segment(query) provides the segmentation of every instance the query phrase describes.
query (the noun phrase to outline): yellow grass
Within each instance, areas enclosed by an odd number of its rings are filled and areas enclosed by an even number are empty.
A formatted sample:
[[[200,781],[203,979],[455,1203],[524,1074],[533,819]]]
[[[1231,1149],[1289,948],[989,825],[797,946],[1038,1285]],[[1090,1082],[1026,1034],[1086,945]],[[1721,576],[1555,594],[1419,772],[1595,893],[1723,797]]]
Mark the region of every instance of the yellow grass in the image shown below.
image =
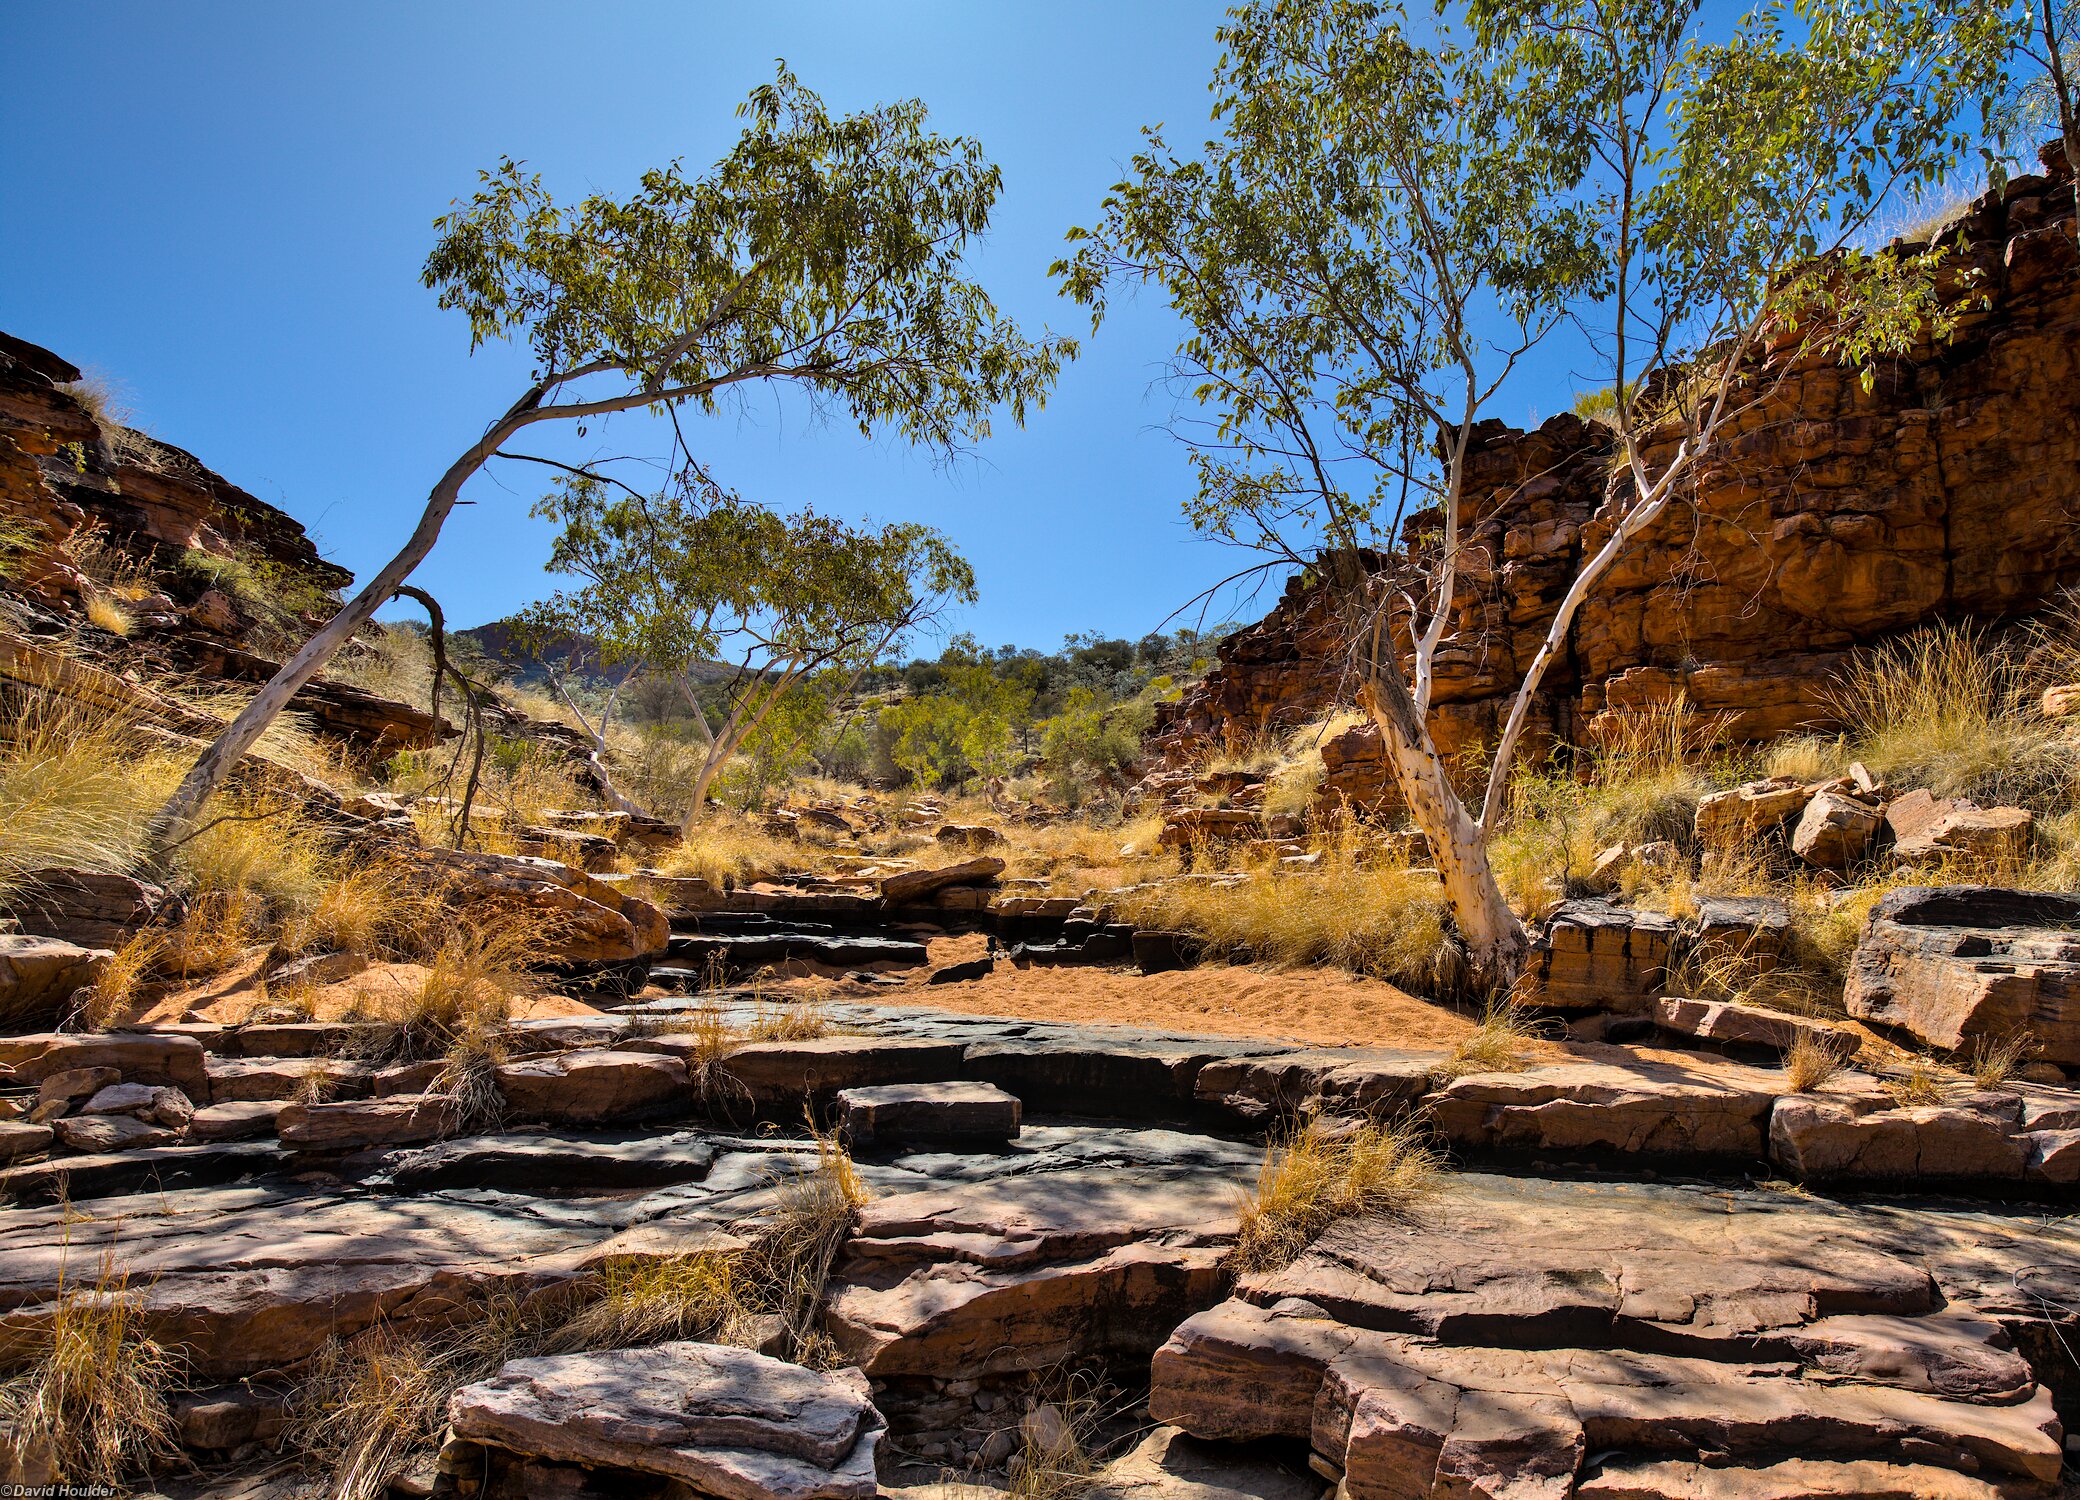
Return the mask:
[[[799,844],[775,836],[746,816],[715,808],[690,831],[681,843],[664,852],[657,868],[666,875],[703,877],[719,887],[746,883],[757,878],[800,867],[804,861]]]
[[[1783,1062],[1787,1092],[1808,1093],[1818,1092],[1848,1065],[1852,1055],[1848,1040],[1822,1040],[1801,1032],[1784,1055]]]
[[[1363,869],[1347,844],[1310,871],[1290,871],[1280,867],[1252,869],[1231,879],[1173,879],[1116,897],[1123,919],[1142,927],[1177,930],[1195,935],[1210,954],[1246,955],[1255,961],[1293,966],[1331,965],[1431,992],[1457,987],[1457,951],[1447,936],[1444,902],[1437,879],[1402,868]]]
[[[1239,1235],[1232,1259],[1238,1271],[1260,1271],[1287,1265],[1334,1224],[1342,1219],[1372,1215],[1407,1216],[1442,1189],[1443,1161],[1412,1123],[1342,1122],[1332,1124],[1317,1118],[1268,1146],[1254,1194],[1243,1205]]]
[[[1985,805],[2011,803],[2049,814],[2069,809],[2080,786],[2080,751],[2056,723],[2045,721],[2029,701],[2032,678],[2019,654],[1976,627],[1940,623],[1859,656],[1837,697],[1836,706],[1850,726],[1852,749],[1874,772],[1901,789],[1926,786],[1939,797],[1967,796]]]
[[[149,747],[123,715],[84,705],[30,698],[12,708],[0,722],[0,878],[0,898],[12,898],[35,870],[56,866],[118,871],[132,865],[141,851],[145,823],[185,767]]]
[[[1954,1092],[1959,1081],[1955,1074],[1930,1057],[1911,1054],[1898,1071],[1883,1080],[1883,1086],[1897,1106],[1906,1107],[1940,1104]]]
[[[1479,1026],[1459,1040],[1437,1072],[1440,1079],[1447,1080],[1478,1072],[1519,1071],[1528,1064],[1530,1048],[1542,1034],[1540,1026],[1514,1003],[1502,1002],[1489,1005]]]
[[[105,1266],[98,1284],[89,1290],[62,1289],[48,1319],[34,1326],[18,1364],[0,1386],[0,1457],[11,1440],[24,1453],[48,1452],[60,1481],[117,1488],[131,1475],[178,1457],[177,1428],[166,1395],[178,1378],[177,1360],[143,1332],[137,1302],[122,1279]]]
[[[112,596],[97,589],[87,592],[85,613],[88,622],[99,629],[119,637],[128,637],[135,627],[135,620],[124,606]]]

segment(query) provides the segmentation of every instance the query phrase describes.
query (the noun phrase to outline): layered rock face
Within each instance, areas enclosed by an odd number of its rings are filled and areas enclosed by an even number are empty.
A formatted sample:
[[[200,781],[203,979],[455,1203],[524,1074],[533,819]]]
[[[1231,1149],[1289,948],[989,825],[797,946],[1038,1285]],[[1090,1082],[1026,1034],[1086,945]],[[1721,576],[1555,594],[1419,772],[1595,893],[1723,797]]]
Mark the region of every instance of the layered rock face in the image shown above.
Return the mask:
[[[1681,700],[1726,740],[1757,741],[1825,722],[1848,653],[1942,617],[2000,620],[2032,612],[2080,577],[2080,536],[2070,522],[2080,478],[2080,271],[2062,162],[2049,176],[2023,176],[1977,202],[1955,228],[1987,304],[1965,316],[1953,340],[1878,366],[1868,392],[1856,372],[1823,358],[1773,364],[1774,390],[1737,419],[1693,487],[1585,602],[1535,708],[1533,732],[1574,745],[1594,743],[1628,715]],[[1438,655],[1433,730],[1447,752],[1496,738],[1512,697],[1581,561],[1610,535],[1602,508],[1611,446],[1606,429],[1564,414],[1527,433],[1491,421],[1478,428],[1466,483],[1474,520],[1455,602],[1456,622]],[[1297,578],[1265,621],[1222,642],[1219,668],[1158,720],[1152,747],[1177,764],[1209,745],[1303,722],[1350,695],[1339,627],[1327,593]],[[1372,806],[1392,796],[1374,732],[1365,727],[1324,746],[1329,796]]]

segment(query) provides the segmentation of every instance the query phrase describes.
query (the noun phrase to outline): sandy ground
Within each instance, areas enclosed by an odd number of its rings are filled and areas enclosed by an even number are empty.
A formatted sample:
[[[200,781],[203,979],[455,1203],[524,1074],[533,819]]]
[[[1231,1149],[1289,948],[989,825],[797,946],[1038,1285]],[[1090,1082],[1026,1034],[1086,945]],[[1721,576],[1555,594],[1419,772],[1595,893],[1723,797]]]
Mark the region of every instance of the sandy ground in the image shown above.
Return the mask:
[[[151,1023],[202,1021],[233,1024],[249,1019],[255,1011],[270,1005],[260,979],[266,955],[258,953],[212,978],[169,991],[129,1021]],[[306,992],[311,1009],[310,1020],[335,1020],[352,1014],[379,1015],[417,988],[426,971],[420,965],[378,963],[347,979]],[[554,993],[519,1001],[513,1008],[513,1019],[549,1018],[599,1013],[596,1007]]]
[[[891,987],[866,997],[883,1004],[912,1004],[971,1014],[1078,1023],[1111,1023],[1185,1032],[1330,1045],[1366,1044],[1443,1050],[1473,1029],[1475,1018],[1377,981],[1330,969],[1275,970],[1214,965],[1148,976],[1132,970],[1073,967],[1017,969],[1001,958],[989,978],[970,982],[926,986],[923,971],[901,989]],[[985,939],[974,936],[934,940],[929,946],[933,967],[983,956]]]

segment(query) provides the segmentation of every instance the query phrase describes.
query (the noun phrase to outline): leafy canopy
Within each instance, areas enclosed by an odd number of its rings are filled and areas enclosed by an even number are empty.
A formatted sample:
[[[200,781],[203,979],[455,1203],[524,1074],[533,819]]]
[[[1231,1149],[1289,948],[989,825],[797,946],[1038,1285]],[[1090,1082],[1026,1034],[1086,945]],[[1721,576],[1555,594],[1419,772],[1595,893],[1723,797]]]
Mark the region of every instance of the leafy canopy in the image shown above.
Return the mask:
[[[531,607],[521,617],[532,637],[542,640],[578,634],[594,641],[604,664],[634,663],[662,672],[681,672],[701,662],[727,657],[759,670],[782,662],[862,668],[896,647],[902,633],[950,601],[973,602],[973,571],[938,532],[912,522],[859,528],[809,509],[785,515],[747,502],[691,471],[665,492],[644,496],[591,474],[564,477],[534,509],[561,526],[547,567],[584,581]]]
[[[1848,249],[1888,195],[1937,183],[1971,147],[2013,29],[2011,12],[1965,0],[1765,0],[1719,41],[1708,38],[1697,0],[1447,0],[1415,17],[1388,0],[1260,0],[1231,15],[1214,81],[1219,136],[1185,156],[1154,132],[1055,270],[1065,294],[1089,306],[1096,327],[1117,288],[1155,285],[1188,327],[1173,366],[1198,414],[1182,421],[1199,477],[1187,514],[1202,531],[1299,561],[1324,542],[1347,546],[1398,534],[1407,517],[1454,503],[1472,430],[1523,357],[1558,330],[1569,329],[1614,391],[1627,441],[1668,420],[1700,433],[1776,311],[1808,322],[1813,342],[1863,360],[1941,328],[1933,257],[1906,269]],[[1824,254],[1826,271],[1790,278],[1791,269]],[[1704,379],[1639,379],[1681,366]]]
[[[865,433],[885,423],[939,448],[988,435],[992,409],[1005,404],[1016,421],[1044,399],[1075,343],[1058,337],[1026,338],[962,270],[967,245],[986,228],[1001,180],[974,140],[930,132],[920,101],[895,102],[837,119],[782,64],[774,81],[755,89],[738,112],[747,125],[737,145],[703,176],[690,177],[680,162],[645,173],[634,194],[558,205],[537,176],[510,159],[484,174],[473,199],[435,222],[441,235],[422,273],[442,305],[467,314],[474,342],[523,336],[534,352],[536,380],[550,385],[613,372],[662,403],[689,399],[711,409],[723,391],[747,381],[796,380],[843,408]],[[578,400],[571,415],[608,405]]]

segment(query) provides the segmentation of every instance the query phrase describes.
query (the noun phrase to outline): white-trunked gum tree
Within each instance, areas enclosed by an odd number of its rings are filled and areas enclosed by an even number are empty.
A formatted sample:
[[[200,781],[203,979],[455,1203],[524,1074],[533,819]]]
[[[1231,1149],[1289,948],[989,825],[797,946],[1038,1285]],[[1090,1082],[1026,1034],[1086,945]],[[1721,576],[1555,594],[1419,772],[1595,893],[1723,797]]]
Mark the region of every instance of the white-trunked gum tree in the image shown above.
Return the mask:
[[[406,545],[295,653],[199,758],[152,823],[149,862],[161,867],[231,771],[293,697],[396,592],[429,553],[469,481],[524,435],[546,425],[577,426],[628,410],[672,414],[673,467],[691,463],[676,415],[687,406],[704,413],[753,388],[793,389],[872,436],[890,431],[946,455],[985,437],[1000,413],[1018,422],[1044,401],[1075,343],[1052,336],[1027,337],[967,273],[965,254],[987,226],[1002,180],[975,140],[931,132],[922,103],[904,100],[836,118],[783,67],[739,108],[746,125],[736,145],[706,173],[690,177],[677,163],[647,172],[633,193],[557,203],[537,177],[510,160],[484,175],[476,195],[440,220],[423,278],[443,306],[467,315],[474,346],[496,339],[524,340],[534,356],[532,380],[437,479]]]
[[[2015,21],[2007,11],[1927,0],[1814,0],[1763,4],[1718,31],[1693,0],[1451,0],[1416,15],[1377,0],[1264,0],[1231,13],[1214,79],[1217,137],[1188,155],[1154,133],[1055,271],[1099,323],[1111,296],[1155,286],[1187,327],[1172,364],[1197,486],[1187,514],[1200,531],[1322,576],[1339,601],[1359,704],[1378,727],[1411,819],[1428,838],[1475,987],[1503,992],[1521,968],[1528,938],[1492,871],[1488,842],[1507,813],[1510,776],[1541,681],[1582,603],[1631,544],[1684,496],[1732,423],[1796,357],[1872,361],[1949,326],[1965,293],[1941,275],[1942,254],[1871,254],[1855,248],[1883,202],[1935,182],[1972,154]],[[1457,785],[1429,725],[1439,653],[1492,560],[1470,556],[1465,474],[1478,423],[1523,409],[1509,382],[1535,352],[1564,359],[1612,392],[1610,481],[1581,564],[1524,676],[1479,788]]]

